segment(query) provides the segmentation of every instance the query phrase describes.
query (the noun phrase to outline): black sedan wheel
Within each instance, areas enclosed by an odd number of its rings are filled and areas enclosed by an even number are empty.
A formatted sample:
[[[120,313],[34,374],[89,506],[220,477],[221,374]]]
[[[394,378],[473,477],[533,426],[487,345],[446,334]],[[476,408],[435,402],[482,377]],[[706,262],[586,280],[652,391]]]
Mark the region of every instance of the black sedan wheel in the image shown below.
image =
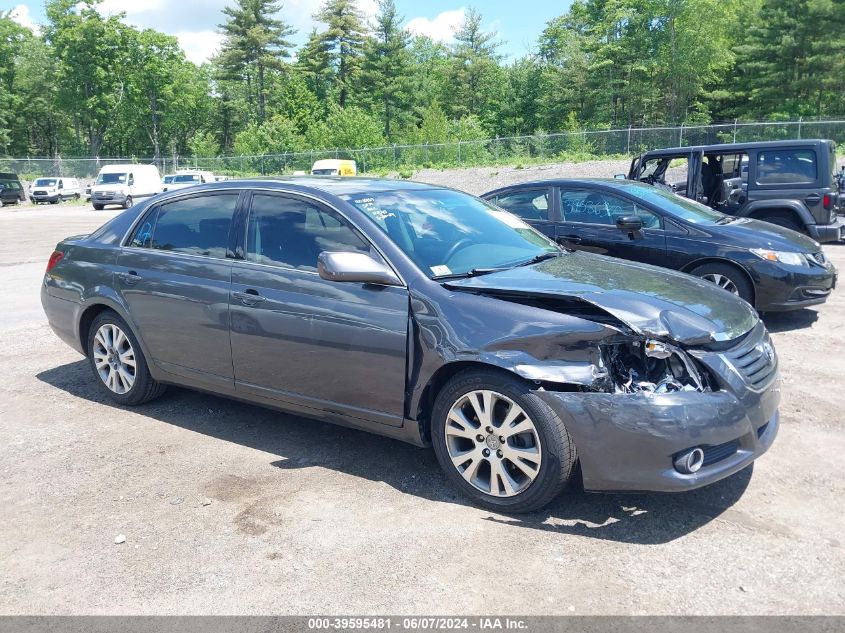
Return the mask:
[[[691,271],[692,274],[715,284],[725,290],[740,297],[749,303],[754,304],[754,291],[751,283],[743,272],[734,266],[728,264],[714,263],[700,265]]]
[[[153,380],[149,373],[146,361],[136,338],[124,320],[112,311],[104,311],[96,317],[89,330],[88,343],[88,353],[92,369],[98,383],[111,399],[122,405],[138,405],[156,398],[164,392],[165,386]]]
[[[493,370],[468,370],[455,376],[443,387],[434,404],[432,422],[432,440],[438,461],[451,481],[466,495],[482,506],[502,512],[530,512],[545,506],[565,487],[571,477],[576,459],[575,448],[563,422],[551,408],[530,390],[527,384],[515,376]]]

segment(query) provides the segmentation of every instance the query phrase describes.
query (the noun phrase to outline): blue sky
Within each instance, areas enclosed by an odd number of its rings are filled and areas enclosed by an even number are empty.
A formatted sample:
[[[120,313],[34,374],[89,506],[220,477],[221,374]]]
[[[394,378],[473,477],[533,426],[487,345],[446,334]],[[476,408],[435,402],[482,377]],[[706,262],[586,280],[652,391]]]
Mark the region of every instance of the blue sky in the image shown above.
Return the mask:
[[[466,3],[455,0],[430,0],[421,3],[417,0],[395,0],[400,13],[405,16],[407,27],[414,32],[427,34],[436,39],[449,42],[453,27],[461,21],[464,12],[471,5],[484,14],[484,29],[496,31],[502,44],[499,52],[509,59],[515,59],[530,51],[547,21],[566,11],[572,0],[551,1],[545,0],[476,0]],[[220,37],[216,27],[222,20],[221,9],[233,0],[104,0],[101,5],[103,13],[125,11],[127,21],[135,26],[154,28],[178,37],[189,58],[198,63],[208,58],[219,47]],[[299,30],[294,39],[297,45],[302,43],[310,30],[315,24],[311,17],[324,0],[283,0],[282,17]],[[20,23],[31,26],[44,20],[44,0],[0,0],[0,11],[12,10],[14,16]],[[373,15],[377,9],[377,0],[357,0],[366,15]]]

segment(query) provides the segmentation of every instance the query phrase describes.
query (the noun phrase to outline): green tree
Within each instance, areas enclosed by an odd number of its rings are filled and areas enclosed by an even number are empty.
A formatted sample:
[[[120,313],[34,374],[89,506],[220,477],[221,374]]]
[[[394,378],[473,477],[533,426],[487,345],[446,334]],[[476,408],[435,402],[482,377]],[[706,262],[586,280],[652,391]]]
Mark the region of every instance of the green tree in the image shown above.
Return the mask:
[[[252,124],[237,135],[234,144],[235,152],[240,155],[258,156],[268,154],[296,151],[301,148],[302,141],[293,122],[277,115],[261,124]]]
[[[482,15],[471,7],[466,13],[460,28],[455,33],[455,44],[451,52],[450,84],[452,97],[450,102],[452,114],[458,116],[466,114],[483,115],[486,102],[492,87],[493,77],[498,69],[499,57],[496,52],[499,43],[495,41],[496,34],[483,31],[481,27]]]
[[[760,116],[821,116],[840,113],[845,90],[843,75],[845,61],[845,12],[841,3],[828,0],[764,0],[742,44],[736,46],[740,90],[745,93],[745,113]]]
[[[297,55],[296,71],[305,79],[308,88],[323,104],[328,98],[332,75],[328,47],[316,29],[312,29],[307,41]]]
[[[122,14],[104,17],[98,12],[96,0],[50,0],[46,6],[47,21],[45,36],[59,60],[57,100],[61,107],[73,117],[79,145],[85,145],[91,156],[99,155],[106,133],[115,121],[115,115],[126,97],[128,69],[131,57],[129,27],[121,22]]]
[[[266,73],[268,69],[281,70],[284,66],[283,60],[289,57],[292,44],[286,38],[295,32],[289,25],[282,20],[274,17],[281,9],[281,3],[271,0],[236,0],[236,5],[225,7],[223,12],[227,19],[220,27],[226,38],[220,55],[219,64],[232,77],[243,77],[248,85],[254,80],[256,84],[255,90],[257,98],[257,117],[259,122],[264,121],[266,114]]]
[[[379,12],[376,18],[376,25],[373,37],[367,40],[364,56],[362,84],[365,91],[380,108],[383,120],[384,136],[390,141],[393,137],[392,122],[407,111],[410,99],[409,91],[410,59],[409,47],[410,35],[401,25],[405,19],[398,15],[394,0],[379,0]]]
[[[362,15],[354,0],[328,0],[313,18],[327,25],[327,30],[320,34],[320,39],[327,57],[328,65],[333,71],[333,79],[338,95],[338,103],[341,108],[345,107],[351,91],[360,69],[363,46],[366,29]]]
[[[342,109],[338,106],[333,106],[326,120],[316,125],[309,130],[307,137],[310,147],[319,149],[340,148],[352,149],[381,146],[385,143],[380,120],[362,109],[355,106],[349,106]]]
[[[17,75],[16,62],[27,41],[32,37],[31,32],[17,24],[10,16],[10,12],[0,12],[0,147],[6,154],[19,123],[17,115],[20,111],[21,99],[17,91],[16,81]]]

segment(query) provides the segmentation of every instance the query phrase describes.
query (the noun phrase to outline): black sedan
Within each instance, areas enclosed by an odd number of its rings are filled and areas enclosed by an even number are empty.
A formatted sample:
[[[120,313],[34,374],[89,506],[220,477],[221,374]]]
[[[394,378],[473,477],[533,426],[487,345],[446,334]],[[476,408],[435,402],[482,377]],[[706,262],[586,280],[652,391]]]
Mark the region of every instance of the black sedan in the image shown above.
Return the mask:
[[[837,271],[826,258],[819,243],[799,233],[762,221],[725,215],[695,202],[647,184],[628,181],[595,179],[569,180],[562,179],[518,184],[488,192],[482,197],[521,217],[537,229],[564,246],[661,266],[688,273],[713,282],[748,301],[761,312],[791,310],[824,303],[836,284]]]
[[[413,183],[351,178],[306,178],[289,180],[229,181],[165,193],[129,209],[92,234],[62,240],[49,260],[40,295],[49,323],[58,336],[87,357],[100,391],[121,405],[138,405],[158,397],[168,384],[185,386],[382,434],[419,445],[431,444],[448,477],[468,496],[487,507],[513,512],[535,510],[551,500],[579,467],[584,486],[591,490],[685,490],[711,483],[741,470],[769,448],[778,431],[778,360],[763,324],[748,303],[688,275],[558,247],[515,216],[462,192]]]

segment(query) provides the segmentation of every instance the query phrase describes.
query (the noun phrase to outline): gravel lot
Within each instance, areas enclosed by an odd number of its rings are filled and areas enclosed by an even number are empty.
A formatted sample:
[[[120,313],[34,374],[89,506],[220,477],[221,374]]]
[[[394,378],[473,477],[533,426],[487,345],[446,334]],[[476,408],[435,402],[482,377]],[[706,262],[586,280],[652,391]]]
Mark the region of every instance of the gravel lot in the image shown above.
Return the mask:
[[[0,614],[242,614],[396,613],[405,614],[845,614],[842,500],[845,496],[845,446],[840,383],[845,371],[845,297],[840,290],[821,308],[766,319],[779,349],[783,378],[782,432],[769,453],[750,469],[706,489],[678,495],[592,495],[570,490],[542,514],[505,517],[468,505],[448,487],[431,452],[382,438],[180,389],[147,406],[130,410],[109,405],[95,389],[87,363],[52,334],[41,312],[38,291],[43,268],[55,242],[67,235],[89,231],[116,213],[64,205],[56,207],[8,207],[0,210],[0,372],[0,506]],[[491,169],[419,173],[416,178],[479,191],[508,182],[559,174],[612,175],[618,162],[519,170]],[[845,267],[845,246],[825,248],[840,268]]]

